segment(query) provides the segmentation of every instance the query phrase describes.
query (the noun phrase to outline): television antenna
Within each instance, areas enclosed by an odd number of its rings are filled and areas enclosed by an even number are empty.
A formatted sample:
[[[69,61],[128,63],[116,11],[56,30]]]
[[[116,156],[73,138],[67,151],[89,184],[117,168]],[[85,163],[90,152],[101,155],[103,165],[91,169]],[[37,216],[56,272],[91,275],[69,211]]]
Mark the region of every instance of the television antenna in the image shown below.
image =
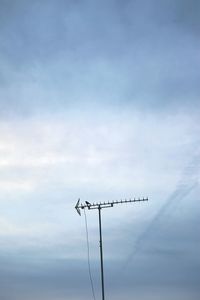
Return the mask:
[[[101,210],[104,208],[108,208],[112,207],[116,204],[130,203],[135,202],[148,201],[148,198],[141,198],[125,200],[115,201],[101,202],[95,203],[91,203],[87,201],[85,201],[85,204],[80,203],[80,198],[79,198],[75,206],[75,208],[78,214],[81,216],[81,209],[89,208],[87,210],[98,209],[99,225],[99,239],[100,251],[100,255],[101,275],[101,284],[102,296],[102,300],[105,300],[104,278],[103,256],[103,252],[102,235],[102,229],[101,214]]]

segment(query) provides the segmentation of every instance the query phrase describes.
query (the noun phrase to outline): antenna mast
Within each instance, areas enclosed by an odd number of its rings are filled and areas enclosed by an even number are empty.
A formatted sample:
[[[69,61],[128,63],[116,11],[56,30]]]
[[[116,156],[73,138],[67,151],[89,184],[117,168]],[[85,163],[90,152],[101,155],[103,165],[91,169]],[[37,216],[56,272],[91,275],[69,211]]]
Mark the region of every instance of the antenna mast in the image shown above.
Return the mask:
[[[148,201],[148,198],[139,198],[135,199],[136,198],[133,199],[116,201],[112,201],[95,203],[91,203],[87,201],[85,201],[85,204],[80,203],[80,199],[78,199],[75,209],[76,209],[78,214],[81,216],[81,209],[89,208],[87,209],[89,210],[94,209],[98,209],[99,223],[99,236],[100,240],[99,241],[100,249],[100,253],[101,273],[101,280],[102,296],[102,300],[105,300],[104,280],[104,276],[103,259],[103,253],[102,234],[101,215],[101,210],[104,208],[108,208],[112,207],[116,204],[120,204],[127,203],[135,202]]]

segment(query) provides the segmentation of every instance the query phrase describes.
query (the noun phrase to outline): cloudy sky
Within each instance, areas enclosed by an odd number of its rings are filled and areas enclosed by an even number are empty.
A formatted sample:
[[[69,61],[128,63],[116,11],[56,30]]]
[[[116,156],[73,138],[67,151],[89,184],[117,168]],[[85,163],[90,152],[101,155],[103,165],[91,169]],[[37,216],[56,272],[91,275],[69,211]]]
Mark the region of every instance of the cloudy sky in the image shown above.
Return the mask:
[[[0,266],[0,300],[87,300],[92,298],[87,266],[87,253],[84,216],[79,217],[74,208],[78,198],[92,202],[114,200],[135,197],[149,197],[149,202],[121,205],[103,211],[103,227],[106,292],[107,299],[170,300],[198,300],[200,295],[200,240],[198,230],[200,223],[200,137],[199,115],[200,111],[200,39],[200,1],[194,0],[0,0]],[[100,300],[100,285],[97,211],[86,211],[89,231],[91,261],[96,297]]]

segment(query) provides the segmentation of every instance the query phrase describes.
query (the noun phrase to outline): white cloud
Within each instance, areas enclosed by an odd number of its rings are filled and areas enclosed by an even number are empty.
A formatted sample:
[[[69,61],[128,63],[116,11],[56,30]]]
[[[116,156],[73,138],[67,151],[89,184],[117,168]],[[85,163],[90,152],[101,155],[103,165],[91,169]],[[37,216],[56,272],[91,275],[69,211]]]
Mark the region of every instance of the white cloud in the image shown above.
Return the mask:
[[[139,190],[144,185],[146,190],[155,190],[156,186],[160,190],[166,190],[174,184],[178,179],[179,174],[184,165],[183,160],[188,160],[187,155],[191,155],[193,147],[198,144],[198,132],[193,133],[194,121],[183,116],[162,117],[148,115],[144,117],[137,113],[131,115],[127,112],[121,116],[110,113],[110,118],[104,117],[100,120],[95,120],[91,111],[91,116],[80,119],[75,116],[66,116],[68,120],[59,117],[31,120],[27,120],[17,124],[14,122],[0,127],[1,148],[0,167],[2,171],[9,170],[5,173],[12,178],[12,171],[22,168],[29,170],[29,177],[15,182],[16,186],[31,186],[31,182],[40,185],[43,181],[43,171],[46,170],[47,177],[45,181],[58,179],[65,184],[69,184],[73,186],[80,184],[93,184],[97,187],[104,186],[130,188],[134,185],[134,189]],[[14,181],[9,179],[3,180],[2,184],[10,181],[14,185]]]
[[[18,229],[18,234],[29,235],[30,228],[37,235],[40,227],[50,232],[54,226],[58,235],[66,225],[71,231],[76,223],[76,219],[71,215],[77,196],[88,197],[93,201],[103,200],[102,196],[109,200],[125,197],[138,197],[149,196],[152,202],[146,220],[155,215],[155,211],[159,209],[166,197],[176,186],[182,171],[193,152],[194,145],[198,153],[198,128],[193,118],[185,115],[164,116],[147,114],[143,116],[139,112],[131,113],[127,111],[116,112],[100,110],[98,117],[94,116],[94,112],[80,114],[76,112],[66,115],[61,115],[38,117],[22,120],[16,120],[0,123],[1,154],[0,159],[1,174],[0,179],[0,188],[1,194],[0,203],[5,212],[4,220],[6,221],[11,199],[20,198],[21,192],[28,193],[21,201],[21,212],[17,214],[22,216],[21,225],[28,221],[22,218],[27,209],[25,204],[28,200],[30,208],[28,213],[30,217],[28,230],[23,233]],[[128,213],[125,208],[116,211],[116,218],[122,218]],[[56,199],[65,199],[67,206],[60,202],[53,201],[52,197]],[[15,224],[7,227],[9,232],[14,231]],[[37,206],[42,208],[41,213],[36,210]],[[145,217],[141,211],[140,216],[144,221]],[[5,197],[5,192],[9,193],[10,198]],[[46,220],[52,226],[46,227]],[[45,223],[42,219],[45,212]],[[35,226],[36,219],[39,225]],[[105,222],[109,227],[109,221]],[[96,217],[92,217],[93,222]]]
[[[0,180],[0,190],[3,191],[12,191],[14,194],[17,190],[21,191],[30,192],[33,190],[34,190],[34,183],[30,181],[26,180]]]

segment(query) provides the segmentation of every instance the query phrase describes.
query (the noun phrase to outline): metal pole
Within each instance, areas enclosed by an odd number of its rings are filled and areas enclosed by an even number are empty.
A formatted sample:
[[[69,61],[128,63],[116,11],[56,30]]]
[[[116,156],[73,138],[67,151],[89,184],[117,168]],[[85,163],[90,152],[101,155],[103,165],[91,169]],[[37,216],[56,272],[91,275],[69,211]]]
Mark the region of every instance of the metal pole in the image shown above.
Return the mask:
[[[103,252],[102,237],[101,218],[101,209],[104,208],[110,208],[114,206],[116,204],[128,203],[133,202],[144,201],[148,201],[148,198],[143,198],[124,200],[118,201],[106,202],[100,203],[102,202],[97,203],[93,203],[93,204],[87,201],[85,201],[85,204],[80,203],[80,198],[79,198],[75,206],[75,210],[76,209],[78,214],[81,216],[81,209],[87,208],[90,210],[94,209],[98,209],[99,213],[99,226],[100,244],[100,254],[101,272],[101,277],[102,295],[102,300],[105,300],[104,289],[104,279],[103,260]]]
[[[102,300],[105,300],[104,289],[104,277],[103,262],[103,253],[102,240],[102,236],[101,221],[101,208],[99,204],[98,208],[99,214],[99,227],[100,243],[100,253],[101,269],[101,277],[102,293]]]

